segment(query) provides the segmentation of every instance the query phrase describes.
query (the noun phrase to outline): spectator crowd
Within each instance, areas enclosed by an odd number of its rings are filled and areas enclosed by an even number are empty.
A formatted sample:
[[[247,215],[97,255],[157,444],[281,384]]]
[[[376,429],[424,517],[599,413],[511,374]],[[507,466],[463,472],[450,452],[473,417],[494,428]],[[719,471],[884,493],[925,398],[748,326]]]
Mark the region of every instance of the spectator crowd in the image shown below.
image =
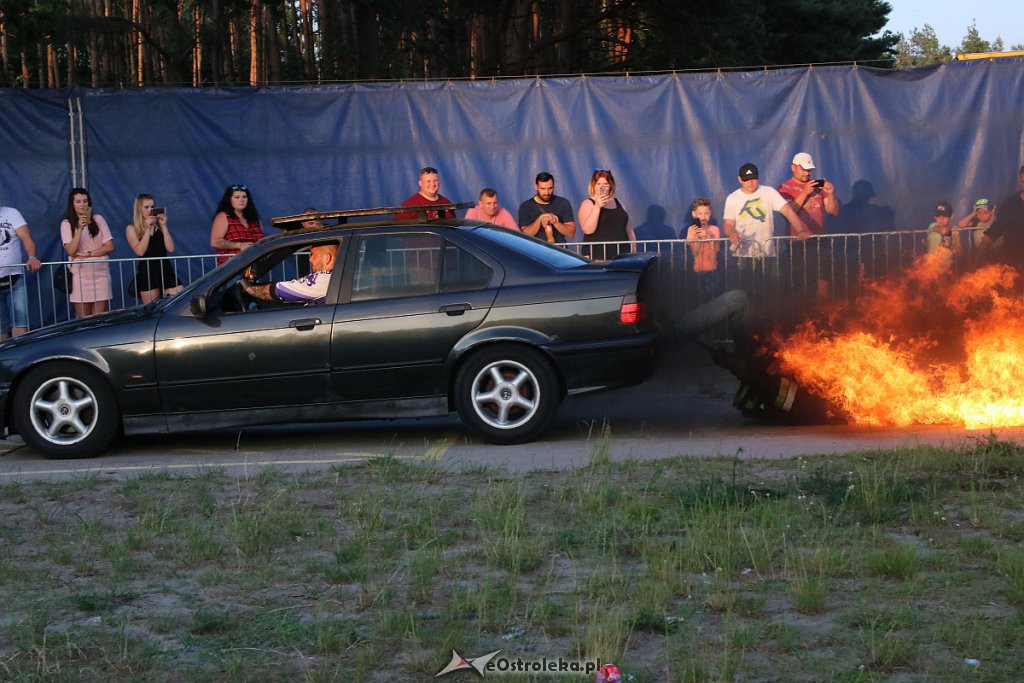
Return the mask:
[[[751,287],[754,274],[777,274],[779,266],[775,216],[780,213],[787,223],[793,261],[800,264],[804,277],[815,285],[819,301],[829,297],[829,265],[833,258],[831,242],[825,238],[828,218],[838,216],[841,208],[832,183],[819,175],[812,155],[799,151],[792,159],[789,178],[776,187],[761,183],[760,170],[754,163],[744,163],[737,172],[738,187],[726,197],[717,226],[711,201],[702,195],[690,203],[691,222],[684,234],[691,255],[690,268],[703,301],[712,299],[721,291],[717,271],[726,253],[734,260],[742,282]],[[536,175],[532,195],[520,203],[515,215],[501,204],[497,191],[488,186],[480,190],[477,202],[464,217],[495,224],[559,246],[579,240],[582,255],[595,260],[611,259],[636,248],[637,236],[610,169],[596,169],[586,184],[586,196],[575,209],[568,199],[555,193],[555,176],[543,171]],[[997,205],[986,197],[976,199],[958,221],[950,201],[938,201],[927,234],[927,247],[944,271],[968,267],[967,254],[974,260],[995,257],[1024,272],[1024,165],[1017,171],[1020,188]],[[114,237],[104,216],[94,212],[88,189],[72,188],[58,230],[69,265],[55,271],[54,286],[66,292],[78,318],[105,312],[113,295],[108,258],[114,250]],[[131,223],[125,227],[125,239],[138,260],[128,292],[145,303],[182,291],[182,284],[166,258],[176,250],[167,210],[158,206],[153,194],[141,193],[134,200]],[[17,208],[0,206],[0,339],[24,333],[30,325],[26,272],[37,273],[42,266],[30,228]],[[263,238],[263,226],[253,197],[246,184],[227,185],[213,215],[209,242],[220,265]],[[440,172],[431,165],[421,168],[417,180],[418,190],[401,204],[414,210],[395,214],[395,219],[415,219],[427,207],[453,204],[440,191]],[[451,209],[426,210],[427,219],[456,217]],[[321,254],[317,259],[333,265],[333,255]],[[304,228],[321,225],[318,220],[303,221]]]

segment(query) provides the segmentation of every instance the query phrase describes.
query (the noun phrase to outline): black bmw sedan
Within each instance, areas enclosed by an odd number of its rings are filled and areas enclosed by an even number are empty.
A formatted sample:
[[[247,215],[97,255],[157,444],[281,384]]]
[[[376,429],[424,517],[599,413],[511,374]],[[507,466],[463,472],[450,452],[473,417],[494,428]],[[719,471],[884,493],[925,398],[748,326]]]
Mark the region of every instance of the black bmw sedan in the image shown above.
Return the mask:
[[[6,434],[18,432],[30,447],[57,459],[90,457],[107,451],[121,433],[173,433],[277,423],[438,416],[457,411],[465,426],[488,442],[515,443],[535,439],[550,423],[564,397],[636,384],[647,378],[653,369],[656,335],[646,313],[654,254],[627,255],[599,264],[516,232],[478,222],[443,219],[352,223],[292,230],[265,239],[197,280],[178,295],[135,308],[43,328],[0,344],[0,414]],[[318,274],[322,294],[312,302],[275,294],[312,275],[310,254],[327,244],[336,255],[330,272]],[[253,291],[271,292],[268,298],[252,296]],[[321,216],[346,219],[338,212]]]

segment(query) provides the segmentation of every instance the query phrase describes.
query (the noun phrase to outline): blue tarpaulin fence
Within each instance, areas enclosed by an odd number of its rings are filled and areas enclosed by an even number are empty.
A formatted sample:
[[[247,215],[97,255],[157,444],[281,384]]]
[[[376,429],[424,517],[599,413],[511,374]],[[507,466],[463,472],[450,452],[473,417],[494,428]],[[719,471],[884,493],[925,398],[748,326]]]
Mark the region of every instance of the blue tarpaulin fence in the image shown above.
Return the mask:
[[[719,217],[727,194],[737,187],[737,167],[750,160],[759,165],[762,181],[776,186],[789,176],[789,163],[795,151],[809,151],[818,163],[818,174],[834,182],[843,210],[829,225],[831,231],[854,232],[927,227],[937,200],[951,200],[959,217],[978,196],[1001,199],[1017,187],[1016,172],[1024,157],[1024,59],[1011,58],[897,71],[851,66],[717,73],[217,89],[63,90],[0,90],[0,202],[22,210],[46,260],[63,260],[57,228],[72,181],[69,104],[81,104],[87,177],[96,212],[105,215],[116,238],[115,258],[132,256],[123,234],[136,193],[151,192],[167,210],[179,254],[209,254],[209,230],[214,207],[227,184],[248,184],[264,220],[313,206],[326,209],[395,205],[416,190],[417,169],[427,164],[441,169],[441,192],[455,201],[474,201],[481,187],[494,187],[510,211],[533,193],[534,175],[543,169],[556,175],[556,191],[578,206],[593,168],[613,169],[621,197],[642,240],[676,237],[688,222],[688,207],[694,196],[707,195]]]

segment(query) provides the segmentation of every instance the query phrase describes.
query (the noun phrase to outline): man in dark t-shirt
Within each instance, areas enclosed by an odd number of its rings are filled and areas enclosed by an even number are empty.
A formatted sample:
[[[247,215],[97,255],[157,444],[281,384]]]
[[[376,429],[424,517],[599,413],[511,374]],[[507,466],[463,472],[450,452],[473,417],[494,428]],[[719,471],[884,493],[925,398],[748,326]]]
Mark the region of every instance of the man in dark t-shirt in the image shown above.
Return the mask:
[[[552,243],[564,243],[575,236],[576,228],[572,207],[568,200],[554,194],[554,178],[550,173],[542,172],[537,175],[535,182],[536,195],[520,204],[518,215],[521,232]]]
[[[1020,167],[1018,175],[1021,189],[1005,199],[1000,205],[994,222],[986,231],[977,255],[980,259],[992,251],[993,244],[1002,237],[1003,245],[994,255],[995,260],[1013,266],[1024,276],[1024,166]]]

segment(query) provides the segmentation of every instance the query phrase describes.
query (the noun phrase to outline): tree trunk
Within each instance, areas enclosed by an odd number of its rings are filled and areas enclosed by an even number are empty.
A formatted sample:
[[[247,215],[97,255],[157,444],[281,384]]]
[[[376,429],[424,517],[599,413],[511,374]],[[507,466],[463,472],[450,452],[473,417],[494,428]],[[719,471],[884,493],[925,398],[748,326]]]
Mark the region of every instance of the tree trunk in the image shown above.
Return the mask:
[[[60,76],[58,62],[55,49],[52,43],[48,43],[46,50],[48,78],[48,87],[53,88],[60,88]]]
[[[88,37],[88,48],[90,72],[90,85],[95,88],[98,87],[101,81],[102,67],[102,61],[103,57],[100,50],[100,38],[96,32],[92,31]],[[102,16],[102,10],[100,0],[93,0],[92,7],[92,13],[94,17],[98,18]]]
[[[2,61],[2,74],[0,74],[0,85],[7,87],[12,84],[13,77],[9,67],[9,48],[7,28],[2,14],[0,14],[0,61]]]
[[[269,6],[264,6],[262,10],[262,30],[261,70],[260,79],[262,84],[281,81],[281,74],[282,51],[277,36],[277,26]]]
[[[233,12],[229,22],[229,53],[230,57],[229,62],[230,67],[231,83],[239,83],[241,67],[240,40],[240,36],[239,19]]]
[[[315,76],[315,55],[313,43],[313,29],[312,14],[313,0],[298,0],[296,7],[296,29],[298,52],[301,57],[303,66],[303,74],[307,80],[313,80]]]
[[[260,17],[260,9],[259,4],[254,2],[251,7],[250,12],[249,40],[250,46],[250,56],[249,85],[254,86],[259,85],[260,63],[259,43]]]
[[[192,83],[193,87],[199,87],[202,83],[202,66],[203,46],[201,37],[202,19],[202,11],[201,6],[197,3],[193,8],[193,27],[194,37],[192,63]]]
[[[143,78],[143,49],[140,36],[137,30],[133,29],[129,33],[131,44],[131,54],[132,82],[136,85],[141,86]],[[130,17],[132,22],[137,23],[140,21],[139,0],[132,0],[131,11]]]
[[[362,3],[356,3],[354,7],[356,24],[355,29],[355,38],[358,42],[357,52],[358,72],[360,78],[378,78],[378,64],[377,16],[372,8],[366,6]]]
[[[343,19],[346,11],[344,7],[337,12],[338,3],[329,2],[329,0],[315,0],[317,9],[317,26],[319,34],[319,54],[315,56],[318,80],[332,80],[338,78],[338,70],[333,58],[339,47],[336,43],[345,39],[344,33],[339,32],[338,27]]]
[[[21,63],[21,75],[23,88],[28,89],[30,85],[31,76],[26,52],[23,49],[20,53]]]

